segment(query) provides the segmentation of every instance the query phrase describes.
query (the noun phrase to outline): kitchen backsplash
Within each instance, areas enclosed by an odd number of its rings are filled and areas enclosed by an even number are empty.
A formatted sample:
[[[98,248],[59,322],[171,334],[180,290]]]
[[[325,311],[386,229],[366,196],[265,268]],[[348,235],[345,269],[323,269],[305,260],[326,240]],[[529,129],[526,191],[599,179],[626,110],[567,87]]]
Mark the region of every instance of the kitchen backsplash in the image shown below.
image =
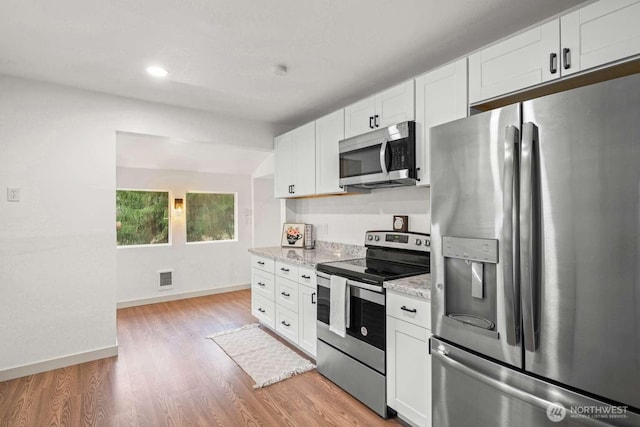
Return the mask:
[[[309,223],[314,225],[314,238],[318,241],[337,242],[360,246],[364,245],[364,235],[367,230],[387,230],[392,229],[393,215],[409,215],[409,231],[430,233],[430,205],[429,201],[430,191],[428,187],[399,187],[395,188],[372,190],[370,193],[330,197],[287,200],[286,205],[287,209],[286,216],[288,222]]]

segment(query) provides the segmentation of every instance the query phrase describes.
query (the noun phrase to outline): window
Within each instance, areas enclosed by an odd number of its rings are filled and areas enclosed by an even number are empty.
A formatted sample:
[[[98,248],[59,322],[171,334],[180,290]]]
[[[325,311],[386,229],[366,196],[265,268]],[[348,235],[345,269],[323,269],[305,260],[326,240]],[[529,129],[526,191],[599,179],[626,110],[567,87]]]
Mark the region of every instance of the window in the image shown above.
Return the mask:
[[[195,242],[229,240],[234,240],[236,237],[236,194],[204,193],[186,193],[186,226],[187,242]]]
[[[116,218],[117,246],[165,244],[169,242],[169,193],[159,191],[116,190]]]

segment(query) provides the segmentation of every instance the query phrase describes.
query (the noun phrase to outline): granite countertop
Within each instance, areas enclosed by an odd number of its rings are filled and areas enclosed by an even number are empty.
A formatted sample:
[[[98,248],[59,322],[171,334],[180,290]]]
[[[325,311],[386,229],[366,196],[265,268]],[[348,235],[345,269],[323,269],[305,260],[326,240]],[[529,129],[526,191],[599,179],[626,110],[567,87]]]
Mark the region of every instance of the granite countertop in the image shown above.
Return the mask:
[[[359,258],[365,257],[366,249],[355,245],[346,245],[327,242],[317,242],[316,249],[310,249],[279,247],[270,247],[250,248],[249,252],[256,255],[262,256],[289,263],[302,265],[313,268],[319,263]]]
[[[429,273],[396,280],[388,281],[384,283],[384,288],[397,292],[430,300],[431,276]]]

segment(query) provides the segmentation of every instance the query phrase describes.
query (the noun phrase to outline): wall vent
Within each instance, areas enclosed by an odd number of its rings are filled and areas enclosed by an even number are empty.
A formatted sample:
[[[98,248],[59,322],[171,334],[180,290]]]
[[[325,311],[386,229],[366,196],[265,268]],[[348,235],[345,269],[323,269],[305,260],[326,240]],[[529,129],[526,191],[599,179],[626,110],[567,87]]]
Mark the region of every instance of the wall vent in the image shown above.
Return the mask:
[[[173,289],[173,278],[172,276],[173,270],[166,270],[164,271],[159,271],[159,277],[158,286],[159,290]]]

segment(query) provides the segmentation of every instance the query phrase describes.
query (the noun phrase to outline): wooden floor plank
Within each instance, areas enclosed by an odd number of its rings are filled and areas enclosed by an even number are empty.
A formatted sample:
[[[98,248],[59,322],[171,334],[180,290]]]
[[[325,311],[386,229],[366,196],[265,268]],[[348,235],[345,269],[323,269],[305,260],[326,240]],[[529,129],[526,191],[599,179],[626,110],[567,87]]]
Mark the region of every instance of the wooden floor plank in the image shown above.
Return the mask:
[[[243,371],[207,336],[225,330],[256,322],[250,311],[251,302],[249,290],[118,310],[119,356],[113,357],[0,383],[0,426],[225,426],[366,426],[405,425],[398,420],[384,420],[314,370],[262,389],[253,390],[253,380]]]

